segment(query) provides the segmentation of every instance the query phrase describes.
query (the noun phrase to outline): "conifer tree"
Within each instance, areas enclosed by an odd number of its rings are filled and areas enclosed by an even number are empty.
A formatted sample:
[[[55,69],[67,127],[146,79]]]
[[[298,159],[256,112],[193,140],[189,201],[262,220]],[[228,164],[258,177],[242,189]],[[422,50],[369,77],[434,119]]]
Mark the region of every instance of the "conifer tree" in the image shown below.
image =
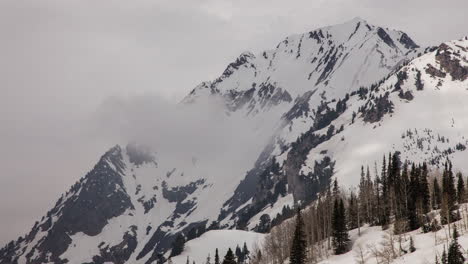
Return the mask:
[[[454,225],[452,241],[448,251],[447,262],[449,264],[463,264],[465,260],[460,246],[458,243],[458,232],[456,226],[457,225]]]
[[[450,211],[454,209],[455,203],[457,199],[456,198],[456,193],[454,181],[454,176],[452,170],[452,165],[450,161],[445,162],[445,168],[443,174],[443,187],[442,185],[443,196],[446,196],[447,200],[447,204]]]
[[[357,220],[358,214],[357,216],[358,212],[359,209],[357,199],[353,191],[351,191],[349,201],[348,211],[349,227],[351,229],[357,228],[358,226],[358,218]]]
[[[220,264],[220,261],[218,252],[218,248],[216,248],[215,255],[215,259],[214,264]]]
[[[465,186],[462,174],[459,172],[457,175],[458,179],[457,184],[457,200],[459,204],[464,203],[465,201]]]
[[[433,187],[432,202],[432,206],[434,210],[438,209],[441,207],[442,199],[442,195],[441,191],[437,178],[434,178]]]
[[[409,251],[411,252],[415,252],[416,250],[415,246],[414,245],[414,241],[412,235],[410,238],[410,244]]]
[[[223,264],[237,264],[234,254],[231,249],[232,248],[229,248],[226,254],[222,263]]]
[[[304,223],[302,218],[300,209],[298,207],[297,213],[295,230],[291,247],[290,256],[290,264],[304,264],[306,260],[306,244],[304,228]]]
[[[242,257],[242,252],[239,246],[240,245],[237,245],[235,251],[235,256],[236,256],[239,263],[243,262]]]
[[[441,264],[448,264],[447,254],[446,252],[445,245],[443,251],[441,258]]]
[[[242,250],[243,260],[244,262],[249,259],[248,258],[248,257],[250,253],[247,247],[246,241],[245,243],[244,241],[243,249]]]
[[[384,228],[389,224],[390,210],[389,202],[390,196],[389,192],[388,175],[386,161],[385,156],[384,154],[383,159],[381,177],[381,181],[382,199],[381,208],[380,223]]]
[[[422,210],[423,214],[427,214],[430,210],[430,196],[428,180],[428,170],[426,162],[424,162],[422,166],[421,172],[420,183],[420,187],[419,189],[422,206]]]
[[[185,244],[185,239],[183,235],[179,234],[176,238],[172,244],[172,249],[170,257],[171,255],[171,257],[179,255],[183,252]]]
[[[347,230],[344,204],[342,199],[336,199],[334,205],[332,220],[332,226],[333,246],[336,254],[342,254],[346,252],[348,248],[349,238]]]
[[[409,226],[410,230],[415,230],[419,228],[420,227],[419,218],[417,210],[417,206],[420,200],[419,183],[418,173],[416,169],[414,164],[413,163],[412,168],[410,174],[409,193],[407,201],[408,205],[408,218]]]

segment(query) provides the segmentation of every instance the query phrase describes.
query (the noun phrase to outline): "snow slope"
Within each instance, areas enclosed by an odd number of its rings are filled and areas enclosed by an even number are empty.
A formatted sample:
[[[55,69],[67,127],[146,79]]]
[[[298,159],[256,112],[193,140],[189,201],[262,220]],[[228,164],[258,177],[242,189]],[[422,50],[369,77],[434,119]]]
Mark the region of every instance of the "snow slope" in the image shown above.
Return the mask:
[[[444,249],[447,251],[451,240],[447,225],[437,232],[422,233],[420,229],[410,232],[401,235],[402,243],[402,248],[409,253],[399,252],[399,237],[394,235],[394,242],[396,250],[397,258],[392,260],[391,263],[398,264],[410,263],[415,264],[421,264],[434,263],[437,255],[440,263],[440,258]],[[383,245],[388,244],[389,238],[393,231],[390,229],[383,231],[380,226],[371,227],[367,226],[361,228],[361,235],[358,237],[358,229],[350,230],[350,237],[352,245],[352,249],[347,253],[340,255],[334,255],[324,260],[318,262],[318,264],[340,264],[357,263],[363,259],[365,264],[378,264],[380,260],[376,259],[374,252],[383,248]],[[467,230],[463,228],[463,223],[460,221],[454,223],[458,226],[457,230],[461,233],[457,241],[465,251],[468,247],[468,237]],[[412,236],[416,250],[415,252],[409,252],[409,240]],[[453,223],[451,227],[453,231]]]
[[[468,39],[449,42],[426,54],[418,55],[422,51],[404,32],[373,26],[360,18],[342,24],[323,28],[303,34],[288,37],[274,49],[255,55],[245,52],[214,81],[202,83],[184,99],[183,106],[188,108],[211,97],[222,98],[226,107],[223,122],[245,119],[256,125],[250,133],[253,140],[237,152],[206,156],[188,151],[172,154],[150,150],[137,144],[116,146],[104,155],[92,170],[59,199],[55,207],[34,225],[30,233],[0,250],[0,263],[60,263],[67,260],[71,263],[154,263],[169,256],[173,240],[179,234],[187,235],[192,229],[203,236],[187,243],[188,254],[195,254],[205,242],[227,246],[218,241],[232,235],[236,244],[241,233],[256,241],[261,235],[236,231],[210,231],[202,235],[211,226],[223,229],[243,228],[255,231],[259,220],[264,213],[272,219],[299,200],[315,195],[332,176],[339,178],[342,185],[353,185],[358,181],[360,166],[378,163],[384,153],[398,149],[414,160],[427,160],[435,166],[446,157],[451,157],[460,169],[467,169],[464,160],[468,121],[464,104],[468,98],[466,75]],[[375,108],[383,103],[391,105],[392,110],[377,114]],[[419,75],[424,88],[420,90],[416,84]],[[193,258],[207,258],[204,254]],[[408,77],[401,78],[403,71]],[[369,89],[359,90],[362,85]],[[380,84],[371,86],[384,78]]]
[[[214,260],[215,250],[218,249],[221,261],[222,259],[230,247],[234,251],[237,245],[242,248],[245,242],[249,250],[260,247],[263,241],[264,235],[258,233],[239,230],[213,230],[207,232],[200,237],[192,240],[185,244],[185,248],[182,254],[171,259],[174,264],[185,264],[188,256],[191,264],[193,262],[202,264],[205,263],[209,254],[212,261]]]

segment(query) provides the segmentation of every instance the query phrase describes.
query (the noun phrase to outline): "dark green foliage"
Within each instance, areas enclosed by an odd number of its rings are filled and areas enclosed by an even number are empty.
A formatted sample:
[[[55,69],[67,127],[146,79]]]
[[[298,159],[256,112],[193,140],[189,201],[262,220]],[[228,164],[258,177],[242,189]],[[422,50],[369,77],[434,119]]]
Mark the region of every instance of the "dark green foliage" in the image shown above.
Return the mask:
[[[259,223],[256,229],[256,231],[262,233],[266,233],[270,231],[271,225],[271,219],[269,215],[267,214],[263,214],[260,218]]]
[[[421,72],[418,70],[417,69],[416,76],[415,85],[418,91],[419,90],[423,90],[424,88],[424,84],[422,83],[421,76]]]
[[[411,252],[415,252],[416,250],[415,246],[414,245],[414,241],[412,237],[410,237],[410,244],[409,251]]]
[[[214,264],[220,264],[220,261],[218,252],[218,248],[216,248],[215,255],[215,257]]]
[[[250,252],[247,247],[247,245],[244,241],[244,243],[242,251],[243,257],[245,262],[247,260],[249,255],[250,255]]]
[[[443,252],[441,258],[441,264],[448,264],[448,260],[446,250],[444,245],[444,247]]]
[[[359,211],[358,202],[356,196],[354,193],[355,192],[351,192],[349,200],[348,213],[348,223],[349,229],[353,229],[358,227],[358,209]]]
[[[458,243],[458,232],[456,226],[457,225],[454,225],[452,242],[451,243],[448,252],[447,260],[447,264],[463,264],[465,260],[461,247]]]
[[[183,235],[179,234],[176,238],[172,244],[172,246],[171,257],[179,255],[183,252],[185,244],[185,238]]]
[[[229,248],[226,254],[222,263],[223,264],[237,264],[235,257],[231,249],[232,248]]]
[[[433,186],[432,205],[433,209],[435,210],[440,208],[441,207],[442,199],[442,193],[437,179],[435,177],[434,179]]]
[[[458,179],[457,184],[457,200],[459,204],[463,203],[466,201],[465,194],[465,186],[462,174],[460,173],[457,174]]]
[[[422,167],[420,181],[419,189],[419,193],[422,205],[422,213],[427,214],[430,210],[430,196],[428,180],[428,171],[427,164],[424,162]]]
[[[307,246],[305,236],[304,227],[304,223],[301,214],[300,209],[297,210],[296,223],[295,230],[291,247],[290,256],[290,264],[305,264],[306,258],[306,254]]]
[[[332,240],[334,249],[336,254],[342,254],[348,251],[349,238],[347,230],[346,222],[346,218],[344,204],[342,199],[335,199],[332,218]]]
[[[418,211],[417,207],[421,205],[420,192],[420,186],[419,173],[420,171],[416,168],[414,164],[413,164],[410,175],[409,194],[407,202],[408,204],[408,214],[409,230],[417,230],[420,226]]]

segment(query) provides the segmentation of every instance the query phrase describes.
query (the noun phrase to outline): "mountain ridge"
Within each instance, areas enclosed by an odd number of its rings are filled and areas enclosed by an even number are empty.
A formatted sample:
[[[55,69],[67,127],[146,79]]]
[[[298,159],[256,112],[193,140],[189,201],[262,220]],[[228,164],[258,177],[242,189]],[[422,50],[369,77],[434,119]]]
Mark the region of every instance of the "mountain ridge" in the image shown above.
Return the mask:
[[[227,66],[225,77],[215,85],[205,83],[202,91],[225,92],[227,118],[238,116],[261,120],[272,115],[281,124],[261,152],[253,166],[246,164],[247,173],[224,178],[202,174],[203,161],[183,160],[175,167],[160,153],[154,153],[142,146],[129,144],[125,147],[116,146],[104,154],[93,170],[80,180],[32,230],[27,236],[9,244],[0,251],[0,263],[99,263],[152,263],[166,259],[169,255],[172,243],[179,234],[187,239],[199,236],[207,230],[222,228],[241,228],[263,232],[267,231],[258,222],[266,214],[273,223],[278,212],[285,217],[296,203],[312,199],[334,176],[346,183],[346,176],[356,169],[344,159],[351,155],[347,147],[366,145],[346,140],[366,133],[375,136],[372,132],[390,122],[399,109],[416,103],[421,109],[425,109],[418,97],[427,93],[436,96],[437,88],[444,93],[451,86],[462,87],[466,78],[468,39],[450,42],[413,60],[402,64],[402,60],[409,60],[418,51],[411,50],[409,57],[394,51],[392,45],[411,45],[404,33],[398,35],[406,44],[396,42],[392,32],[378,33],[380,27],[376,27],[366,44],[372,39],[390,53],[382,55],[396,65],[380,68],[382,73],[366,87],[358,85],[351,92],[328,90],[335,81],[331,79],[325,86],[327,78],[337,78],[337,68],[325,71],[339,45],[329,45],[330,49],[322,51],[322,71],[313,73],[315,80],[308,80],[308,74],[301,74],[304,82],[293,92],[288,85],[275,83],[272,78],[257,87],[251,87],[252,79],[242,77],[242,72],[251,77],[253,67],[241,68],[253,58],[247,52],[239,64]],[[278,45],[285,57],[294,62],[297,55],[285,46],[299,47],[300,38]],[[418,147],[412,146],[413,139],[406,136],[401,146],[408,146],[410,154],[419,155]],[[360,29],[369,29],[357,18],[349,33],[356,37]],[[198,92],[194,92],[191,99],[184,100],[185,105],[196,104]],[[97,217],[87,217],[90,223],[81,221],[78,216],[87,212]],[[405,126],[391,139],[400,142],[401,133],[409,129]],[[379,112],[374,110],[389,103],[393,104],[392,112],[385,107]],[[423,84],[423,93],[416,87],[419,70],[421,75],[419,82]],[[238,85],[233,79],[236,75],[242,81],[248,85]],[[55,235],[64,238],[56,240],[60,247],[51,244]],[[364,156],[379,152],[378,148],[369,150]],[[319,31],[313,31],[324,44]],[[435,144],[449,148],[451,143]],[[380,66],[380,55],[373,62]],[[352,161],[361,166],[362,158]],[[302,73],[308,73],[312,67],[308,66]],[[100,203],[110,203],[98,210]],[[463,98],[464,90],[455,94]],[[346,74],[350,81],[355,74]],[[334,72],[333,77],[328,76],[326,72]],[[74,228],[74,221],[82,227]],[[316,38],[309,38],[314,43],[318,43]],[[251,189],[242,188],[242,182]],[[269,63],[263,65],[268,72]],[[448,136],[456,139],[456,133]],[[389,146],[381,146],[386,152]],[[385,42],[387,35],[392,41]],[[354,168],[344,172],[345,167]]]

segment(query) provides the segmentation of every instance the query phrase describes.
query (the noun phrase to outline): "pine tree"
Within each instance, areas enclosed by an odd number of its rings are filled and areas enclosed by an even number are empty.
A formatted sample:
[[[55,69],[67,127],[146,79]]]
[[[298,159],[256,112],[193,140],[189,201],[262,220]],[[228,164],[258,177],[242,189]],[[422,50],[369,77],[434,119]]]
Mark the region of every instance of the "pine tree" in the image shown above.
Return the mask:
[[[427,165],[424,161],[422,168],[420,180],[420,194],[422,206],[423,214],[427,214],[430,210],[430,196],[428,180],[428,170]]]
[[[433,209],[436,210],[440,208],[441,207],[442,199],[442,195],[439,184],[436,178],[434,178],[433,186],[432,205]]]
[[[304,223],[301,214],[300,210],[298,207],[297,213],[295,230],[291,247],[290,256],[290,264],[304,264],[306,260],[306,244],[304,228]]]
[[[445,245],[443,251],[441,258],[441,264],[448,264],[447,254],[446,252]]]
[[[388,175],[386,161],[385,156],[384,154],[383,159],[381,176],[381,180],[382,200],[381,207],[380,223],[384,229],[389,224],[390,210],[389,202],[388,202],[390,198],[388,180]]]
[[[334,205],[332,220],[332,226],[333,246],[336,254],[342,254],[346,252],[348,248],[349,238],[347,230],[344,204],[342,199],[336,199]]]
[[[231,249],[232,248],[229,248],[226,254],[222,263],[223,264],[237,264],[235,257]]]
[[[216,248],[215,255],[215,260],[214,264],[220,264],[220,261],[218,252],[218,248]]]
[[[457,200],[459,204],[464,203],[465,201],[465,186],[462,174],[459,172],[457,175],[458,179],[457,184]]]
[[[415,246],[414,245],[413,237],[411,235],[410,239],[410,243],[409,250],[411,252],[415,252],[416,250]]]
[[[419,228],[420,226],[419,218],[417,210],[417,206],[419,202],[420,198],[419,194],[419,180],[418,173],[416,169],[414,164],[413,163],[412,168],[410,173],[409,194],[407,199],[408,207],[408,218],[409,226],[410,230],[415,230]]]
[[[241,249],[240,249],[239,245],[237,245],[235,250],[235,254],[239,263],[242,263],[243,262],[242,253]]]
[[[210,254],[208,254],[205,264],[211,264],[211,259]]]
[[[456,193],[454,181],[454,176],[452,170],[452,165],[450,161],[445,162],[445,168],[443,174],[443,179],[442,186],[443,196],[445,195],[447,199],[447,204],[450,211],[454,210],[455,203],[457,199],[456,198]]]
[[[171,255],[171,257],[179,255],[183,252],[185,244],[185,239],[183,235],[179,234],[176,238],[172,244],[172,249],[170,257]]]
[[[351,191],[349,201],[348,211],[349,227],[351,229],[357,228],[358,226],[358,218],[357,220],[358,214],[357,216],[358,212],[359,209],[357,199],[353,191]]]
[[[465,260],[460,246],[458,243],[458,234],[457,230],[456,225],[454,225],[452,241],[448,251],[447,262],[447,264],[463,264]]]
[[[244,262],[248,260],[249,259],[249,255],[250,253],[247,247],[247,245],[245,241],[243,247],[242,251],[243,259]]]

